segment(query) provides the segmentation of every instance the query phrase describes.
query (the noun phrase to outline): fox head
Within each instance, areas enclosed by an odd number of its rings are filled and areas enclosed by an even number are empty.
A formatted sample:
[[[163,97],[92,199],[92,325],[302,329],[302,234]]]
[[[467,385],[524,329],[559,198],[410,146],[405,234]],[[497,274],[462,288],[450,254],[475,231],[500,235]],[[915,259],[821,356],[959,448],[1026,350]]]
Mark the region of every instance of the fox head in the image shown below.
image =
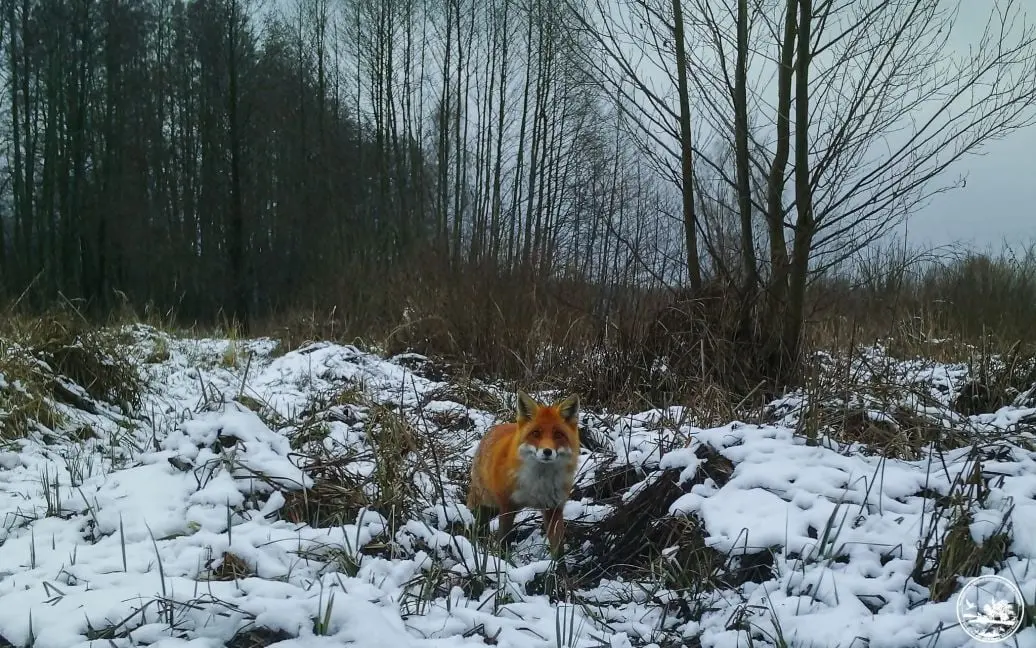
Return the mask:
[[[519,392],[517,403],[517,422],[519,433],[519,450],[522,456],[532,458],[543,463],[552,463],[559,460],[570,462],[579,451],[578,414],[579,402],[577,396],[573,394],[562,400],[550,405],[541,404],[524,392]]]

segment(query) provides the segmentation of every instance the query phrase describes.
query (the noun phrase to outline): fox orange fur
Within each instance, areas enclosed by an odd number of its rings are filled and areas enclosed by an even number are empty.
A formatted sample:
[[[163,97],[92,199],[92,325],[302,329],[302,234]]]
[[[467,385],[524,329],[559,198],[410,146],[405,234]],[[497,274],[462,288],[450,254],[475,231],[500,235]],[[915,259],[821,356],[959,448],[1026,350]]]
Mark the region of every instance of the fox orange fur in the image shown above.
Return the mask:
[[[496,425],[487,432],[477,448],[471,468],[471,481],[467,501],[468,509],[484,506],[499,509],[499,536],[504,539],[513,527],[516,511],[526,508],[541,509],[543,516],[543,531],[555,556],[563,544],[565,526],[562,510],[571,493],[580,450],[578,426],[578,398],[575,394],[549,406],[540,403],[523,392],[518,392],[516,422]]]

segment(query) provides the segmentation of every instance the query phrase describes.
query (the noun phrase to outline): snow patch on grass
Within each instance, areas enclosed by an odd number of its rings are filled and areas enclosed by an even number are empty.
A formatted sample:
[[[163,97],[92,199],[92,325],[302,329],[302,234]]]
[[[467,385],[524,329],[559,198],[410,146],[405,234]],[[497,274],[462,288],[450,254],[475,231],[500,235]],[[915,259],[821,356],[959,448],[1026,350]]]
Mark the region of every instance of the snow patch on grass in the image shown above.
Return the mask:
[[[0,637],[19,647],[278,645],[307,648],[355,642],[367,646],[564,646],[572,648],[682,645],[727,648],[755,645],[909,647],[970,645],[953,612],[962,583],[942,567],[1008,576],[1036,606],[1036,454],[1029,442],[1036,409],[1019,404],[965,417],[951,407],[967,376],[965,368],[894,361],[878,348],[863,355],[865,365],[912,387],[890,400],[858,388],[841,405],[866,409],[865,419],[895,430],[905,413],[968,433],[970,442],[939,450],[937,439],[919,444],[917,458],[888,458],[840,438],[828,420],[817,427],[817,444],[807,444],[803,425],[820,404],[821,390],[792,393],[769,405],[765,418],[704,429],[690,425],[694,414],[677,407],[619,416],[584,412],[583,427],[597,448],[584,450],[575,496],[563,510],[571,526],[569,554],[563,567],[548,560],[535,511],[519,515],[522,538],[503,552],[463,505],[468,463],[480,435],[498,419],[485,405],[511,398],[492,384],[460,387],[426,377],[427,360],[413,354],[385,359],[351,346],[317,342],[278,356],[274,340],[185,339],[139,325],[122,331],[146,388],[136,415],[80,394],[92,411],[60,403],[61,430],[36,430],[0,451]],[[1015,638],[1019,646],[1036,646],[1036,629],[1030,620]],[[86,426],[93,432],[87,439],[72,434]]]

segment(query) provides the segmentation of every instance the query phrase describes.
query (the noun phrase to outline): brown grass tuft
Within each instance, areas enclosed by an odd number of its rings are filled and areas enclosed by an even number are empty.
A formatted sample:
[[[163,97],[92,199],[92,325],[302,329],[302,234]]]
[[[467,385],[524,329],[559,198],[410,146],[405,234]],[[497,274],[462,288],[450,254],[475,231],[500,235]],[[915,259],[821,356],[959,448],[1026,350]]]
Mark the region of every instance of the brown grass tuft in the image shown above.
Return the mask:
[[[891,458],[915,460],[921,457],[924,449],[935,443],[938,447],[947,449],[964,447],[973,440],[965,430],[957,428],[946,428],[929,418],[906,410],[894,409],[883,411],[822,405],[808,425],[824,432],[835,441],[845,444],[861,444],[865,452]]]
[[[218,560],[211,561],[207,566],[209,570],[208,577],[209,580],[224,581],[236,580],[255,576],[255,571],[242,559],[236,555],[225,551]]]
[[[655,560],[681,552],[694,554],[697,558],[705,546],[701,544],[701,531],[689,520],[675,521],[669,514],[670,505],[694,485],[712,479],[721,486],[727,482],[733,471],[732,462],[703,444],[695,452],[703,461],[695,478],[683,484],[678,482],[679,471],[662,471],[654,474],[651,480],[632,492],[624,486],[635,480],[628,473],[612,471],[605,474],[582,492],[596,491],[602,502],[613,501],[614,509],[604,520],[592,526],[576,525],[572,535],[572,546],[585,546],[587,555],[594,556],[574,571],[582,578],[613,577],[630,574],[629,570],[638,571]],[[711,559],[702,564],[710,572],[717,565]],[[616,489],[609,498],[606,490]]]
[[[294,637],[282,630],[273,630],[266,628],[257,628],[253,627],[239,632],[225,644],[226,648],[264,648],[294,639]]]
[[[1001,567],[1008,554],[1011,538],[1010,510],[1004,511],[1000,525],[980,544],[972,538],[973,509],[985,505],[988,491],[983,473],[982,448],[975,447],[969,465],[953,482],[946,496],[935,498],[934,504],[926,522],[912,576],[916,582],[929,588],[931,601],[944,602],[959,588],[959,578],[979,576],[983,567]]]
[[[57,430],[63,423],[62,418],[47,399],[51,394],[52,376],[48,375],[26,349],[14,347],[0,338],[0,374],[4,379],[4,384],[0,388],[0,442],[22,437],[40,425],[51,430]]]
[[[0,388],[0,410],[6,411],[7,436],[23,434],[34,421],[53,429],[61,423],[46,401],[53,399],[96,414],[97,406],[89,400],[102,401],[122,408],[124,412],[131,413],[139,407],[144,386],[142,378],[131,358],[124,351],[126,340],[115,330],[95,327],[70,307],[41,316],[33,317],[9,313],[0,320],[0,371],[9,383],[17,379],[23,389]],[[63,383],[61,377],[82,388],[88,398]]]
[[[393,406],[368,401],[361,392],[347,391],[348,400],[360,400],[362,405],[333,405],[325,411],[318,408],[302,423],[295,425],[291,440],[299,463],[304,466],[315,482],[311,488],[286,494],[285,519],[321,528],[354,522],[361,508],[376,511],[390,520],[407,520],[424,503],[417,485],[417,473],[437,474],[432,463],[442,459],[442,448],[432,447],[435,441],[419,434],[413,422]],[[357,421],[354,406],[363,412],[365,449],[359,451],[355,445],[343,445],[327,435],[325,419]],[[344,400],[341,393],[331,401]]]

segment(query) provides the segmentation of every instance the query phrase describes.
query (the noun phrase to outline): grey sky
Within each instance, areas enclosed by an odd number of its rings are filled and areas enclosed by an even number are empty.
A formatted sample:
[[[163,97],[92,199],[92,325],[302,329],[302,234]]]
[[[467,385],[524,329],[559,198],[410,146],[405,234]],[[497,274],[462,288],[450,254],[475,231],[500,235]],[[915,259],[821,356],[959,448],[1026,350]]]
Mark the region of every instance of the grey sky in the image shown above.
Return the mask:
[[[1004,140],[988,142],[980,155],[972,155],[961,160],[948,171],[945,179],[951,181],[959,175],[967,175],[966,186],[934,197],[927,206],[912,215],[904,225],[897,227],[893,234],[906,234],[910,243],[923,246],[959,243],[981,248],[1001,246],[1004,241],[1014,244],[1036,243],[1036,125],[1012,134]],[[963,0],[951,40],[959,47],[965,48],[981,38],[991,7],[996,6],[996,0]],[[1036,23],[1036,0],[1015,0],[1026,14],[1028,23]],[[275,7],[290,13],[297,10],[295,0],[275,0],[263,6]],[[648,70],[647,77],[665,77],[656,71]],[[649,61],[640,60],[639,65],[649,65]],[[658,87],[663,87],[666,81],[659,81]]]
[[[1003,140],[988,144],[984,156],[968,158],[959,169],[967,174],[966,186],[938,196],[925,208],[906,224],[908,241],[921,245],[940,245],[959,243],[978,248],[999,248],[1005,241],[1013,245],[1036,243],[1036,127],[1030,127]]]
[[[1010,133],[1004,140],[986,140],[981,147],[957,160],[926,188],[930,191],[953,184],[961,175],[967,178],[966,186],[935,196],[912,211],[906,221],[887,234],[894,236],[906,234],[911,245],[929,247],[958,243],[979,248],[1000,248],[1005,241],[1017,246],[1036,241],[1036,126]],[[977,97],[993,97],[984,114],[1003,117],[1009,114],[1007,96],[1020,78],[1032,83],[1024,66],[1012,65],[994,82],[991,74],[979,74],[974,95],[965,91],[956,103],[944,104],[953,95],[952,69],[969,58],[969,50],[979,46],[984,34],[998,39],[999,21],[1007,0],[940,0],[939,7],[947,11],[958,9],[939,70],[933,70],[932,79],[918,79],[918,92],[923,96],[933,84],[943,84],[920,104],[911,104],[912,96],[898,86],[878,109],[888,111],[897,102],[913,106],[911,114],[877,114],[873,116],[882,128],[864,148],[855,150],[860,166],[849,184],[865,175],[866,164],[889,160],[880,181],[870,186],[888,187],[895,172],[923,173],[937,165],[933,162],[956,150],[952,144],[930,159],[924,156],[941,146],[944,125]],[[764,28],[758,26],[761,42],[749,64],[750,103],[750,119],[760,129],[756,136],[764,144],[771,142],[777,94],[773,44]],[[637,56],[652,39],[643,33],[649,20],[629,13],[623,0],[610,0],[614,7],[608,12],[633,31],[622,48],[657,96],[675,97],[668,59],[651,54]],[[1020,16],[1002,39],[1009,46],[1017,46],[1022,29],[1036,25],[1036,0],[1015,0],[1008,15]],[[729,144],[727,125],[712,118],[697,122],[695,136],[701,147],[708,149],[710,137]],[[704,65],[716,64],[713,42],[697,33],[694,48]],[[879,190],[875,209],[887,208],[889,217],[901,217],[907,205],[885,204],[891,193]],[[915,54],[924,57],[940,44],[939,32],[926,35]],[[921,135],[917,166],[912,166],[914,157],[899,149],[914,134]],[[868,197],[866,188],[846,203],[866,215]],[[733,12],[720,10],[716,15],[722,29],[733,32]],[[866,237],[868,227],[878,222],[881,211],[872,212],[858,234]],[[934,122],[926,124],[925,112],[938,109],[942,109]],[[983,59],[988,62],[994,42],[986,41]],[[772,10],[780,21],[780,3],[765,5]],[[833,251],[845,242],[829,238]],[[860,56],[853,66],[865,62],[867,56]],[[1027,117],[1036,116],[1036,107],[1031,107]],[[909,1],[896,10],[909,11]],[[979,126],[980,131],[990,127],[988,120]],[[933,24],[941,24],[941,17],[933,16]],[[833,105],[830,115],[837,115],[838,105]],[[699,112],[715,112],[714,106]]]
[[[961,161],[954,171],[967,175],[966,186],[935,197],[928,206],[913,216],[905,226],[909,242],[920,245],[944,245],[958,243],[979,248],[998,248],[1005,242],[1014,245],[1036,244],[1036,126],[1030,126],[1001,140],[987,143],[981,156],[971,156]],[[961,6],[954,39],[962,44],[979,39],[994,0],[965,0]],[[1023,0],[1028,24],[1036,23],[1036,3]]]

